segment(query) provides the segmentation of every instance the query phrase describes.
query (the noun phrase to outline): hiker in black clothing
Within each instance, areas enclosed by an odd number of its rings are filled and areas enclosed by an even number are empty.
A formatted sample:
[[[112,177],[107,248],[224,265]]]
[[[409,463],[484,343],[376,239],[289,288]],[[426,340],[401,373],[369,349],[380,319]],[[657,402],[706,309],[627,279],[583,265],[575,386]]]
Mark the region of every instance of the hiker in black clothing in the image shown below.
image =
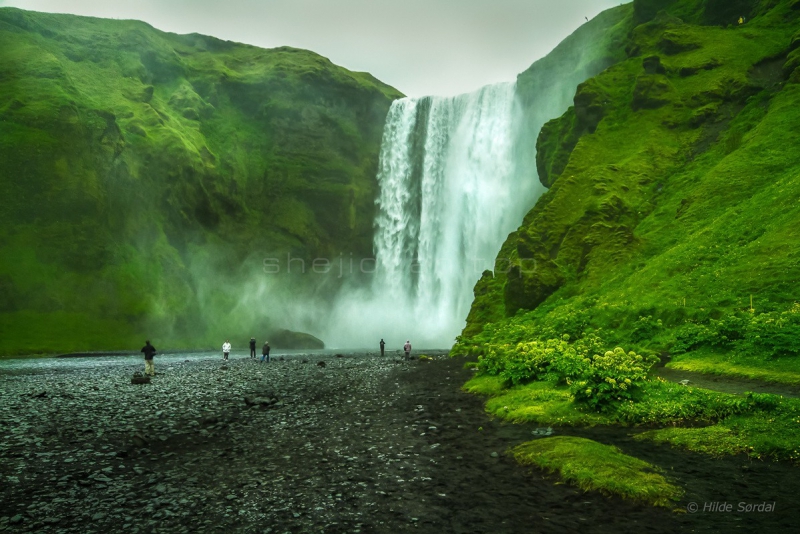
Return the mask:
[[[250,345],[250,357],[255,359],[256,355],[256,339],[252,336],[249,343]]]
[[[380,342],[380,352],[381,356],[384,356],[385,348],[385,343],[383,339],[381,339]]]
[[[148,339],[145,346],[140,351],[144,353],[145,365],[145,375],[155,376],[154,368],[153,357],[156,353],[156,349],[151,344]]]
[[[269,363],[270,359],[269,357],[270,351],[270,347],[268,343],[269,342],[265,342],[262,348],[262,353],[261,362],[264,362],[266,358],[266,362]]]

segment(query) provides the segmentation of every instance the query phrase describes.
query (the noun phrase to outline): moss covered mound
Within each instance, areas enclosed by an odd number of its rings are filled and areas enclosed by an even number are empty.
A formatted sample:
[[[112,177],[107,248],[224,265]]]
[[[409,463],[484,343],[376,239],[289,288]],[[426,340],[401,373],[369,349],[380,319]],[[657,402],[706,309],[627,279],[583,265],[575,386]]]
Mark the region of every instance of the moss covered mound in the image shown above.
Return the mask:
[[[324,349],[325,345],[323,341],[310,334],[282,329],[270,334],[271,346],[278,349]]]
[[[510,452],[519,463],[538,467],[551,472],[556,472],[566,481],[586,490],[594,490],[609,495],[613,495],[654,505],[668,507],[674,504],[684,493],[682,489],[669,482],[654,466],[642,460],[625,454],[615,447],[606,445],[584,438],[560,436],[529,441],[513,448]]]
[[[368,256],[371,252],[377,162],[383,124],[390,102],[402,94],[365,73],[350,72],[311,52],[286,47],[267,50],[199,35],[178,35],[161,32],[143,23],[37,13],[2,7],[0,14],[0,207],[0,353],[124,348],[141,345],[143,332],[196,346],[213,321],[202,309],[226,316],[217,331],[248,333],[255,322],[230,316],[240,298],[236,281],[253,272],[261,272],[263,257],[333,257],[341,253]]]
[[[800,140],[800,40],[797,33],[800,9],[794,0],[765,2],[635,1],[621,47],[626,56],[577,88],[572,109],[542,128],[537,144],[537,160],[542,182],[550,187],[503,246],[494,272],[487,272],[476,287],[476,298],[463,338],[478,340],[487,323],[504,324],[515,316],[534,333],[581,335],[587,328],[602,329],[610,343],[660,352],[690,350],[704,344],[729,348],[739,343],[745,357],[785,358],[800,353],[800,342],[792,344],[786,335],[798,331],[797,283],[800,278],[800,242],[795,235],[800,221],[800,154],[795,148]]]

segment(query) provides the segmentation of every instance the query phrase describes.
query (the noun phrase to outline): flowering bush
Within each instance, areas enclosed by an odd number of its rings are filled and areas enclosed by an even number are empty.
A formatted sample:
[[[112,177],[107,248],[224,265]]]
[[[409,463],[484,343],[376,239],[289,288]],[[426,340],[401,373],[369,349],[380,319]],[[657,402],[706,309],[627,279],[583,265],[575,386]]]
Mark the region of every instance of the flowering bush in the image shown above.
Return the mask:
[[[601,410],[617,401],[631,399],[634,389],[642,385],[647,379],[647,374],[650,368],[658,359],[653,356],[645,357],[632,351],[627,353],[620,346],[611,351],[607,351],[602,355],[595,355],[591,360],[590,364],[579,380],[574,381],[571,385],[571,392],[577,401],[583,402],[593,409]]]
[[[572,384],[577,381],[586,381],[592,374],[592,366],[595,365],[591,355],[605,352],[603,340],[595,334],[588,334],[571,345],[569,335],[564,335],[559,339],[552,339],[545,341],[534,341],[494,346],[483,356],[479,357],[478,368],[486,373],[499,376],[513,384],[517,384],[531,380],[546,380],[561,383]],[[647,360],[647,369],[652,364],[652,360]]]

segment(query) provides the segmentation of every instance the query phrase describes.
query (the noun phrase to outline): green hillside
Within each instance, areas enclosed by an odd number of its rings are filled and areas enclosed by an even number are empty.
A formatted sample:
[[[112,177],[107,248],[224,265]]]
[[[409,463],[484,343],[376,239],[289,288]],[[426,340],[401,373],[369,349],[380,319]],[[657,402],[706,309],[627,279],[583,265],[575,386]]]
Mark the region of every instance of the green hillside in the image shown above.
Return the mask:
[[[542,183],[549,188],[502,247],[493,273],[487,271],[476,287],[474,307],[456,350],[492,359],[491,371],[524,380],[536,377],[536,364],[520,355],[516,344],[560,339],[566,334],[572,342],[590,337],[608,350],[616,346],[672,360],[669,366],[800,383],[800,238],[800,151],[800,0],[635,0],[621,41],[619,24],[599,48],[625,53],[603,72],[578,86],[570,111],[543,126],[537,142],[537,165]]]
[[[0,353],[126,348],[140,344],[144,335],[194,347],[208,337],[234,331],[247,337],[271,326],[257,303],[241,304],[244,276],[261,272],[264,257],[289,258],[336,257],[339,253],[370,256],[377,184],[375,178],[383,123],[391,101],[403,95],[368,74],[348,71],[311,52],[289,48],[267,50],[199,35],[178,35],[161,32],[144,23],[47,14],[1,8],[0,17],[0,167]],[[262,286],[276,281],[260,277]]]

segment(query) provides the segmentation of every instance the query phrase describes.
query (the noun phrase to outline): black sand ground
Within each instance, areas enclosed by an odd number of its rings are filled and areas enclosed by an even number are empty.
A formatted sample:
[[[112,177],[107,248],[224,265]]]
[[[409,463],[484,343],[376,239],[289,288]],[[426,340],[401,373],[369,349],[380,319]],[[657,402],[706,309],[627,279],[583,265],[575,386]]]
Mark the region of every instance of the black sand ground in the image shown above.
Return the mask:
[[[401,361],[393,356],[293,357],[264,366],[238,355],[223,370],[218,359],[158,365],[159,374],[150,385],[130,385],[131,367],[119,367],[98,374],[97,370],[4,374],[0,368],[0,532],[361,532],[365,533],[706,532],[795,532],[800,524],[800,477],[795,467],[738,457],[719,460],[633,440],[630,429],[555,429],[556,434],[580,435],[619,446],[622,450],[658,465],[688,492],[676,509],[698,502],[697,514],[659,509],[583,491],[558,482],[555,477],[517,465],[504,453],[509,447],[534,438],[532,425],[507,425],[487,418],[482,399],[459,391],[470,375],[461,361],[439,356],[433,361]],[[775,502],[774,513],[738,512],[739,503]],[[703,512],[704,502],[732,503],[733,512]]]

